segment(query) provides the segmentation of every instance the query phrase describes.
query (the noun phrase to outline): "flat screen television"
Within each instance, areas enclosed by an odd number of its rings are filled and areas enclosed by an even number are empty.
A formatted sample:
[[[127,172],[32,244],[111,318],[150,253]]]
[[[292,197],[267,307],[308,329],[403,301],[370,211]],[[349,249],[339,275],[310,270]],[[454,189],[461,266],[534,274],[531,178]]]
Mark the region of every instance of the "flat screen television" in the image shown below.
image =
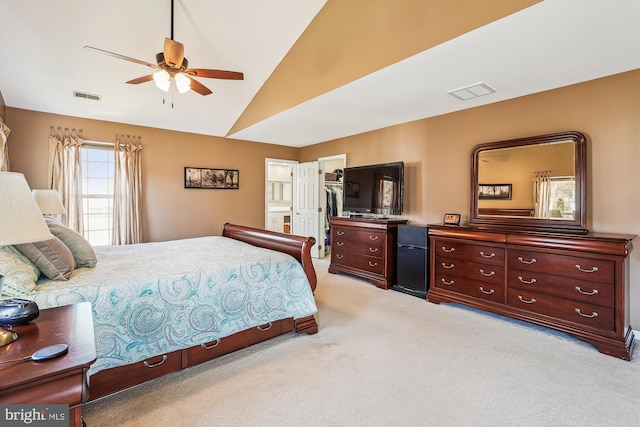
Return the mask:
[[[374,216],[401,215],[403,210],[404,162],[399,162],[345,168],[343,175],[343,211],[358,215],[367,214]]]

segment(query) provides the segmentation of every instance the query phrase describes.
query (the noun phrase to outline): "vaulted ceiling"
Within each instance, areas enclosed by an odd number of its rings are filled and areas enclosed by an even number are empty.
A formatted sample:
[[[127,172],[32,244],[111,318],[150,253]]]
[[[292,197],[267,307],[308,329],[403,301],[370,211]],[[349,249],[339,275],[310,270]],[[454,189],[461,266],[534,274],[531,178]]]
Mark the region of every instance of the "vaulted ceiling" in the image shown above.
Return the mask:
[[[214,92],[206,97],[195,93],[162,92],[151,82],[131,86],[124,82],[156,71],[148,67],[84,49],[91,46],[154,64],[156,53],[161,52],[164,38],[171,36],[171,0],[0,0],[0,92],[9,107],[298,147],[539,92],[640,68],[640,0],[297,0],[174,0],[173,38],[183,43],[190,67],[243,71],[243,81],[196,78]],[[448,92],[479,83],[486,85],[470,91],[482,96],[461,100]],[[76,97],[74,91],[99,96],[99,100]],[[462,99],[472,95],[465,90]]]

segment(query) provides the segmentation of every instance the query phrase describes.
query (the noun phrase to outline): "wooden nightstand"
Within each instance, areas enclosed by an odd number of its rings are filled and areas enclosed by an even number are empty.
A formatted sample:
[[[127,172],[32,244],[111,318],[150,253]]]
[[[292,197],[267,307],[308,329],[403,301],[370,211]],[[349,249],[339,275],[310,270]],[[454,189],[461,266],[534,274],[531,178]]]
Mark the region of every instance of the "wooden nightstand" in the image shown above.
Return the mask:
[[[88,301],[76,304],[41,310],[39,317],[29,324],[12,328],[20,336],[16,341],[4,347],[0,347],[0,361],[16,359],[29,356],[39,349],[51,345],[60,343],[69,345],[68,353],[55,359],[39,362],[34,362],[30,360],[0,365],[0,403],[19,404],[69,404],[69,426],[83,426],[81,413],[82,403],[89,398],[89,386],[87,373],[90,366],[96,359],[96,353],[91,305]]]

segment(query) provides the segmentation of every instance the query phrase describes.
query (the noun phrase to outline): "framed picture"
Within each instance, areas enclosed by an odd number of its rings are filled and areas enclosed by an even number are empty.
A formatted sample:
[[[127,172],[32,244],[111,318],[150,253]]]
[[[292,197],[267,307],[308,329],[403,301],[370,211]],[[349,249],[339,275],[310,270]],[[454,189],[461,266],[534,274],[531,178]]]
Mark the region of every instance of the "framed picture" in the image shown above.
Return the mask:
[[[459,214],[445,213],[443,222],[445,223],[443,224],[455,225],[459,225],[460,223],[461,218],[461,214]]]
[[[239,170],[208,168],[184,167],[184,188],[218,189],[239,189]]]
[[[479,184],[479,189],[478,191],[479,199],[498,199],[511,200],[512,196],[512,184]]]

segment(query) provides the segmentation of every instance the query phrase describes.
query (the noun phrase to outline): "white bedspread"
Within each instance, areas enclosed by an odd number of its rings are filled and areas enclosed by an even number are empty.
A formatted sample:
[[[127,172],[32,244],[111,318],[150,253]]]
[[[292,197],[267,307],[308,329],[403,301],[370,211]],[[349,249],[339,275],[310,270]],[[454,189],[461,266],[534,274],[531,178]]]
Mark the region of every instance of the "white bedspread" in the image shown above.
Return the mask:
[[[76,269],[69,281],[40,280],[33,298],[41,308],[64,305],[84,301],[92,302],[98,359],[88,373],[93,374],[103,369],[137,362],[153,356],[215,340],[272,321],[287,318],[300,318],[316,314],[317,307],[307,278],[300,264],[291,256],[223,237],[216,236],[136,245],[96,247],[97,267],[90,269]]]

